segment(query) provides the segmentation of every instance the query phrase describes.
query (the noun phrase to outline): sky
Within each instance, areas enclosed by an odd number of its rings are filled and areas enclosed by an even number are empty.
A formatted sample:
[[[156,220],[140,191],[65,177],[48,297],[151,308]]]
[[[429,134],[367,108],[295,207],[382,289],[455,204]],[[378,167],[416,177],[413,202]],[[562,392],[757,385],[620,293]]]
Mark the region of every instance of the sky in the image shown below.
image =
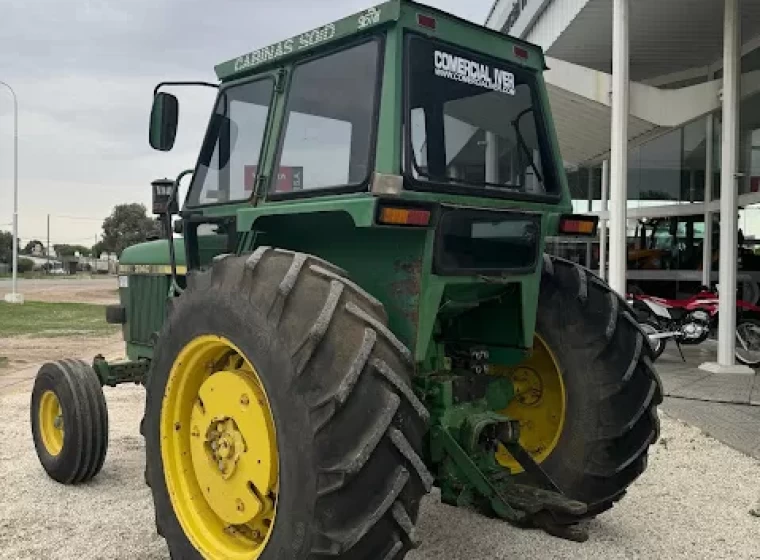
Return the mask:
[[[148,145],[147,127],[154,85],[163,80],[215,80],[213,65],[375,5],[375,0],[27,0],[23,2],[4,2],[0,27],[0,79],[15,88],[19,104],[19,235],[23,244],[34,238],[45,241],[49,214],[51,243],[94,244],[103,220],[116,204],[130,202],[150,203],[150,181],[162,177],[175,177],[181,170],[193,166],[213,101],[213,90],[200,88],[174,90],[180,100],[180,124],[174,151],[167,153],[153,151]],[[0,85],[0,230],[11,230],[13,179],[13,136],[12,101],[9,92]],[[427,4],[483,24],[493,2],[489,0],[427,0]]]

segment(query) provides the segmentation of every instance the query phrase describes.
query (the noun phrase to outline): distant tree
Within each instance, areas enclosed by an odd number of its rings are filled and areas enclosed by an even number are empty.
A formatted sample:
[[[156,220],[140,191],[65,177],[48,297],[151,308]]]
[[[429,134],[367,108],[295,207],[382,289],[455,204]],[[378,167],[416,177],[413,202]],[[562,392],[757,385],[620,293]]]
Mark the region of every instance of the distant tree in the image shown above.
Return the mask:
[[[24,248],[21,252],[22,254],[31,255],[35,252],[35,247],[39,247],[38,251],[41,255],[45,253],[45,246],[41,241],[37,240],[31,240],[26,244]]]
[[[81,245],[56,244],[52,247],[54,247],[56,254],[59,258],[62,257],[72,257],[78,252],[82,256],[89,257],[91,253],[91,249],[85,246]]]
[[[13,236],[11,232],[0,231],[0,263],[6,263],[10,264],[12,262],[13,240]]]
[[[134,203],[130,204],[123,204],[115,206],[110,216],[103,221],[103,236],[102,241],[104,250],[120,255],[123,250],[129,246],[143,242],[150,238],[154,238],[160,234],[160,230],[156,221],[147,215],[146,207],[142,204]]]
[[[102,241],[98,242],[92,246],[91,250],[91,254],[95,259],[100,258],[101,254],[106,251],[105,250],[104,245]]]

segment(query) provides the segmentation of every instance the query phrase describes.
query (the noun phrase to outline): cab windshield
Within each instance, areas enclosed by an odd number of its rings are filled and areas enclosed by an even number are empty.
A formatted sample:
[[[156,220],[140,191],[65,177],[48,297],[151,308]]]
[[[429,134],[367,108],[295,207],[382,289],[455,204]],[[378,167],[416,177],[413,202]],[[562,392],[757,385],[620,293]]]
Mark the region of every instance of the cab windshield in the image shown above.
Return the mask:
[[[405,166],[407,175],[414,179],[415,188],[426,190],[477,191],[495,196],[543,196],[557,194],[559,187],[553,173],[552,160],[537,94],[535,75],[530,71],[471,52],[420,37],[411,37],[408,43],[408,71]]]

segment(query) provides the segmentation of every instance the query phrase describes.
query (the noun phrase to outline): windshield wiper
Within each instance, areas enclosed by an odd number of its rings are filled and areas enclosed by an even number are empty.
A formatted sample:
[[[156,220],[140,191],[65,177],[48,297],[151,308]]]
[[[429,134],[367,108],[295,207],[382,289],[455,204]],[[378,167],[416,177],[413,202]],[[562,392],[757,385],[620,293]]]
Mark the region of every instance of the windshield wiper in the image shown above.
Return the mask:
[[[523,150],[536,176],[542,185],[544,182],[542,175],[535,164],[532,153],[525,140],[520,130],[520,119],[525,115],[533,111],[533,107],[529,107],[518,114],[516,118],[511,123],[515,131],[518,143]]]

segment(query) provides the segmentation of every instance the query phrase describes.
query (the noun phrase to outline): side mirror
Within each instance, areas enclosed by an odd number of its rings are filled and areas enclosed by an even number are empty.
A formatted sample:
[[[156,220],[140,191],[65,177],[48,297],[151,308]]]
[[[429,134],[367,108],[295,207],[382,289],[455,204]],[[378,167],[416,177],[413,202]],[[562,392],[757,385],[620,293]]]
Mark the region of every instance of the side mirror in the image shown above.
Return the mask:
[[[225,167],[228,163],[232,152],[236,143],[238,134],[238,127],[232,120],[225,116],[217,113],[213,113],[200,151],[199,160],[200,164],[211,169],[219,170]]]
[[[149,140],[151,147],[160,151],[170,151],[173,147],[175,141],[178,123],[179,109],[179,104],[178,99],[174,95],[164,92],[160,92],[155,95],[153,102],[150,119]]]

